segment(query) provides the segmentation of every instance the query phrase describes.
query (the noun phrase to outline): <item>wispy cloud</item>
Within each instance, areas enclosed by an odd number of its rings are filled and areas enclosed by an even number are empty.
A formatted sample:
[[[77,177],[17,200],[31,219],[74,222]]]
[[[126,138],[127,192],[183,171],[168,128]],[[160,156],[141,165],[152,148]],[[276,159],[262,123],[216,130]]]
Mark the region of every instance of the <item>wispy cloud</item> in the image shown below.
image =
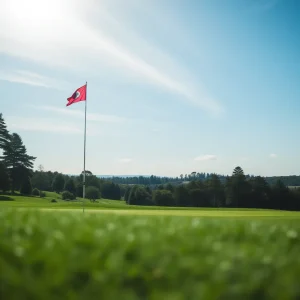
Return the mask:
[[[118,161],[118,162],[123,163],[129,163],[133,161],[133,159],[129,158],[120,158]]]
[[[9,70],[5,69],[7,70],[0,70],[0,80],[17,83],[41,87],[54,89],[59,90],[66,90],[69,85],[68,83],[62,80],[58,80],[54,78],[47,77],[37,73],[26,70]]]
[[[121,24],[113,17],[112,12],[105,11],[105,1],[98,2],[92,1],[83,2],[78,0],[48,0],[44,1],[30,0],[26,1],[20,0],[9,0],[2,8],[0,12],[0,52],[10,55],[28,59],[50,67],[57,67],[76,71],[83,75],[94,75],[100,67],[108,72],[114,69],[118,71],[114,74],[153,85],[164,89],[186,101],[216,115],[222,112],[222,107],[202,88],[200,83],[196,80],[177,63],[170,60],[166,62],[162,57],[168,57],[168,53],[160,55],[161,51],[152,51],[153,55],[148,55],[154,46],[147,46],[139,36],[133,35],[126,28],[126,24]],[[25,82],[42,83],[36,79]],[[97,11],[101,15],[94,15],[92,11]],[[138,49],[145,48],[138,53]],[[157,55],[157,59],[150,58]]]
[[[61,122],[57,124],[50,119],[45,119],[31,118],[23,117],[7,116],[6,118],[8,127],[10,131],[16,130],[25,131],[48,132],[52,132],[64,134],[82,134],[83,130],[77,127],[72,124],[65,122]]]
[[[217,158],[217,156],[215,155],[201,155],[203,156],[199,156],[194,159],[196,161],[205,161],[216,160]]]
[[[49,79],[38,74],[21,70],[11,71],[12,70],[8,71],[0,71],[0,80],[25,84],[35,86],[46,87],[46,88],[50,87],[49,83]]]
[[[33,108],[46,111],[53,112],[59,114],[67,115],[75,117],[84,118],[84,112],[79,110],[72,109],[69,107],[64,108],[60,108],[52,106],[39,106],[31,105]],[[87,119],[90,121],[100,122],[111,123],[118,123],[126,121],[127,119],[118,116],[112,115],[101,114],[93,113],[87,113]]]
[[[271,153],[269,156],[269,157],[274,159],[278,157],[278,155],[274,153]]]

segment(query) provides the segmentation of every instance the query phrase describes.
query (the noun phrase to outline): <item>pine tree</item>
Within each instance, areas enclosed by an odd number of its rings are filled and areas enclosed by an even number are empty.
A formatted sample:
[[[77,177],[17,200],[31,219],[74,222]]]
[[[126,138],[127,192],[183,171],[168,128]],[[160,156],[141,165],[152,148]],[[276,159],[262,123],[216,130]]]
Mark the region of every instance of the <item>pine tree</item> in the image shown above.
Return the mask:
[[[20,190],[21,194],[26,195],[31,195],[32,191],[32,187],[30,179],[30,177],[25,177],[27,178],[24,178],[22,183],[21,188]]]
[[[9,135],[6,124],[1,113],[0,114],[0,149],[5,149],[9,141]]]
[[[211,174],[210,177],[210,179],[208,179],[208,190],[210,194],[211,198],[211,203],[213,207],[217,207],[220,202],[223,192],[223,188],[221,182],[219,178],[216,174]]]
[[[238,166],[233,171],[231,178],[228,178],[227,182],[226,183],[227,199],[227,203],[235,207],[244,207],[247,202],[250,195],[250,186],[246,179],[246,177],[242,168]]]
[[[0,162],[0,190],[2,190],[4,192],[8,191],[10,188],[10,184],[9,175],[6,168],[5,168],[4,164]]]
[[[18,134],[14,133],[9,137],[9,141],[3,152],[3,160],[5,165],[9,172],[12,183],[12,191],[13,193],[16,187],[20,188],[23,181],[29,176],[31,176],[33,166],[33,162],[36,158],[27,154],[26,148],[21,138]]]

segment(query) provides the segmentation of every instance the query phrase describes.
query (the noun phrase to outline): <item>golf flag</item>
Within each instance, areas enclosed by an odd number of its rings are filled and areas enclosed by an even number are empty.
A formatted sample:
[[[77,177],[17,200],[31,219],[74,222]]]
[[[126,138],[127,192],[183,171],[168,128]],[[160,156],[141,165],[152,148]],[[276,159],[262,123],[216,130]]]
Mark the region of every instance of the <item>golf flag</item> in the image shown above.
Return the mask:
[[[86,89],[87,85],[84,85],[76,90],[71,97],[67,98],[68,102],[66,106],[68,106],[74,103],[76,103],[82,101],[86,101]]]

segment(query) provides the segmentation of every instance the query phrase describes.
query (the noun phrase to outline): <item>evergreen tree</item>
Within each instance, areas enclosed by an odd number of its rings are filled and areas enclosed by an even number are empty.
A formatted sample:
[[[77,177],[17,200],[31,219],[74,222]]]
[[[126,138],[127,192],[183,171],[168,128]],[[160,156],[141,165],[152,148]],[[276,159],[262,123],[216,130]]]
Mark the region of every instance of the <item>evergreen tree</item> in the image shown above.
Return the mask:
[[[131,188],[128,186],[125,192],[124,199],[127,204],[129,200],[130,191],[131,193]]]
[[[6,168],[5,168],[4,164],[0,162],[0,190],[2,190],[4,192],[8,191],[10,188],[10,182],[9,175]]]
[[[189,192],[186,186],[184,185],[180,185],[175,188],[174,195],[175,203],[179,206],[183,206],[181,207],[187,206],[191,206],[189,194]]]
[[[27,154],[26,148],[21,138],[18,134],[14,133],[10,135],[8,143],[3,152],[3,157],[4,163],[7,168],[9,172],[12,183],[12,192],[14,192],[15,188],[19,188],[21,184],[27,177],[32,175],[33,162],[36,158]]]
[[[26,195],[31,195],[32,193],[32,187],[30,179],[30,177],[25,177],[27,178],[24,178],[22,183],[21,188],[20,190],[21,194]]]
[[[250,185],[248,181],[247,183],[246,177],[241,167],[236,167],[233,171],[231,178],[228,178],[226,184],[227,203],[231,206],[238,207],[243,207],[247,206],[247,203],[249,203],[249,198],[251,190],[251,186]]]
[[[242,168],[239,166],[237,166],[233,171],[233,172],[232,176],[235,177],[241,176],[242,177],[244,176],[244,172]]]
[[[269,208],[271,203],[270,204],[271,190],[268,184],[264,178],[259,176],[255,176],[257,177],[252,177],[249,181],[249,182],[251,186],[251,196],[250,201],[247,206],[248,207],[265,208]]]
[[[189,190],[189,196],[192,206],[197,207],[206,207],[210,206],[210,203],[209,198],[205,189],[197,188],[195,189],[193,189]]]
[[[118,184],[114,184],[114,183],[110,181],[108,182],[106,181],[101,184],[101,196],[105,199],[120,200],[121,196],[121,193],[120,188]]]
[[[289,190],[284,184],[281,180],[278,179],[275,184],[276,185],[272,186],[272,206],[277,209],[287,209],[288,207],[287,203],[289,202],[289,198],[290,194]]]
[[[215,207],[219,206],[222,204],[223,196],[223,188],[221,182],[219,178],[216,174],[211,174],[209,178],[207,183],[208,187],[209,196],[211,201],[212,206]]]
[[[4,149],[3,150],[6,148],[9,141],[9,132],[8,132],[6,124],[1,113],[0,114],[0,149]]]

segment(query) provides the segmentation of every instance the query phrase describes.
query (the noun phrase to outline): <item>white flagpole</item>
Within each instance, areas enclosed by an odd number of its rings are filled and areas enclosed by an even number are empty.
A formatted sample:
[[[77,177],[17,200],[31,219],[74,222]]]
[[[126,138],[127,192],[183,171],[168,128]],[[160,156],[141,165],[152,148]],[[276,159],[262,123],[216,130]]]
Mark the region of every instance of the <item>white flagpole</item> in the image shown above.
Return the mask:
[[[87,103],[87,81],[86,83],[86,92],[85,109],[85,117],[84,134],[84,166],[83,183],[83,204],[82,202],[83,208],[83,213],[84,211],[84,203],[85,197],[86,179],[86,121]]]

